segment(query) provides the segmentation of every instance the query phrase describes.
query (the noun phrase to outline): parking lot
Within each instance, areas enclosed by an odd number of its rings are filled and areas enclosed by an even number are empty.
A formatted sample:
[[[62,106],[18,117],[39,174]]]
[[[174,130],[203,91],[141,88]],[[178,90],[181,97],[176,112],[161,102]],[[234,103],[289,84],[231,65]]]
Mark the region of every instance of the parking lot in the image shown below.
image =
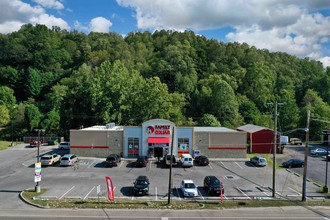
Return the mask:
[[[107,197],[105,176],[109,176],[113,181],[115,196],[116,199],[123,198],[129,199],[164,200],[168,199],[169,169],[155,160],[150,160],[147,166],[142,168],[135,167],[135,160],[124,159],[119,163],[117,167],[105,167],[104,159],[100,158],[80,158],[78,165],[73,167],[62,167],[57,164],[53,166],[42,168],[42,179],[40,183],[41,188],[47,188],[47,192],[39,199],[62,199],[67,198],[90,199],[103,199]],[[205,176],[212,175],[216,176],[223,181],[224,187],[224,194],[222,199],[226,200],[253,199],[263,200],[268,199],[272,199],[272,184],[273,176],[272,167],[256,167],[247,160],[224,159],[222,160],[212,160],[208,166],[194,166],[190,168],[173,167],[172,171],[171,192],[171,199],[178,200],[191,199],[193,198],[184,198],[179,187],[181,180],[190,179],[194,181],[198,186],[199,197],[193,199],[202,200],[220,200],[219,194],[210,196],[203,187],[203,181]],[[303,168],[295,168],[294,171],[287,169],[277,169],[275,177],[276,181],[276,198],[281,199],[300,200],[302,195],[302,176],[298,174]],[[150,180],[149,195],[137,197],[133,195],[133,183],[137,176],[141,175],[146,175]],[[321,195],[316,190],[320,190],[320,186],[311,181],[307,181],[306,193],[308,198],[315,198]],[[26,170],[33,173],[34,168],[35,158],[30,158],[22,163]],[[60,151],[50,147],[48,152],[55,152],[63,155],[66,151]],[[97,189],[100,185],[100,193],[97,195]],[[46,148],[43,153],[47,153]]]

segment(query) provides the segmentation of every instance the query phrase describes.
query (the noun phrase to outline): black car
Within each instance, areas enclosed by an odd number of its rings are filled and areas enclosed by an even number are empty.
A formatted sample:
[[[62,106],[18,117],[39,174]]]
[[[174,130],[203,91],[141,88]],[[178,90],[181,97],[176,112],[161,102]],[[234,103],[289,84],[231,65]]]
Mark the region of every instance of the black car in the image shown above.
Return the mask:
[[[134,186],[133,191],[134,195],[148,195],[149,191],[149,184],[150,184],[149,180],[147,176],[138,176],[134,183],[133,182]]]
[[[207,166],[209,164],[209,160],[207,156],[202,156],[204,155],[195,157],[194,162],[199,165],[203,165]]]
[[[106,158],[105,165],[107,167],[118,166],[118,163],[122,162],[121,161],[121,159],[119,155],[115,154],[111,154]]]
[[[136,161],[136,166],[139,167],[146,167],[148,162],[148,157],[146,156],[138,156],[137,160]]]
[[[223,195],[224,193],[224,189],[223,185],[219,179],[217,177],[213,176],[206,176],[204,179],[204,187],[208,192],[208,194],[220,194],[220,188],[222,192]]]
[[[300,159],[291,159],[287,161],[282,163],[282,167],[289,168],[299,167],[303,167],[304,165],[304,161]]]

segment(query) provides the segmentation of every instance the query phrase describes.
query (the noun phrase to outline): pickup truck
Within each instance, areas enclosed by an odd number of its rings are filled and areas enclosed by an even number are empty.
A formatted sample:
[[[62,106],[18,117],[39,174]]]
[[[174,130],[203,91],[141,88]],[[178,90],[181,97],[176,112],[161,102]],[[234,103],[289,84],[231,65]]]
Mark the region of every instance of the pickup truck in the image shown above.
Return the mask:
[[[30,143],[30,147],[37,147],[38,145],[38,140],[31,140]]]
[[[166,166],[170,166],[171,160],[171,155],[165,155],[163,161],[164,159],[164,163]],[[173,154],[172,157],[172,166],[177,166],[177,160]]]

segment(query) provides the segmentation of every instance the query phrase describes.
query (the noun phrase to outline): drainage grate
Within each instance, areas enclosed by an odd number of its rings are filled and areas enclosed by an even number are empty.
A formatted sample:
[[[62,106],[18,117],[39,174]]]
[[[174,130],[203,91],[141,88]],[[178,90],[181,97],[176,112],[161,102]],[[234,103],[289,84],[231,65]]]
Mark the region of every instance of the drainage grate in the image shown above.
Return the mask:
[[[226,178],[224,179],[234,179],[234,176],[228,175],[224,177]]]

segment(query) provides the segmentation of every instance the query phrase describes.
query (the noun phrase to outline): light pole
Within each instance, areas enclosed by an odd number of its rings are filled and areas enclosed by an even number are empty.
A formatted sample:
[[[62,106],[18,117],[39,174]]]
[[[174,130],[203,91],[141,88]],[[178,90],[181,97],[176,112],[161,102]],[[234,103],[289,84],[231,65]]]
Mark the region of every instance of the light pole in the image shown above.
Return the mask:
[[[303,181],[302,197],[302,201],[306,201],[306,188],[307,170],[307,165],[308,151],[309,133],[310,114],[310,110],[307,110],[307,120],[305,132],[306,132],[305,152],[304,157],[304,164]]]
[[[41,162],[40,161],[40,154],[39,156],[40,152],[39,154],[40,150],[40,134],[43,130],[44,132],[44,129],[36,129],[34,130],[38,132],[38,139],[37,154],[37,163]],[[39,181],[36,181],[35,191],[38,193],[40,192],[40,188]]]
[[[329,155],[328,146],[330,145],[327,145],[327,149],[326,162],[326,171],[325,180],[325,184],[323,188],[323,192],[326,193],[330,192],[329,191],[327,185],[327,181],[328,175],[327,177],[328,171],[328,162],[330,158],[329,159]]]

